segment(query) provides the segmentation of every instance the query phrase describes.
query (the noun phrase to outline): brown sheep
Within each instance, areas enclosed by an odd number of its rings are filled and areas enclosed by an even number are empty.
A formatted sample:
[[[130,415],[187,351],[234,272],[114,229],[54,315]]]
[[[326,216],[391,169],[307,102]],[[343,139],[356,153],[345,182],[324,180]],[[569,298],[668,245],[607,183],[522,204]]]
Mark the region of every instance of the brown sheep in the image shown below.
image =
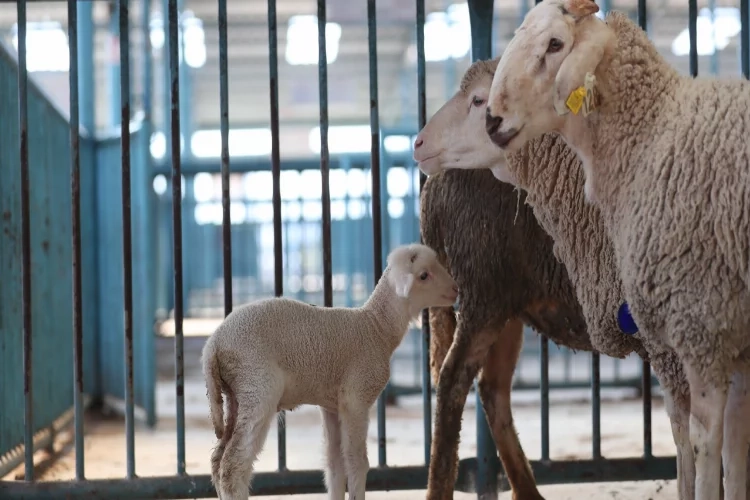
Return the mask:
[[[420,223],[423,242],[437,252],[439,261],[447,268],[458,284],[460,291],[458,322],[452,308],[430,308],[431,344],[431,373],[438,392],[438,403],[431,456],[431,468],[438,467],[444,474],[430,478],[441,483],[439,488],[431,487],[427,498],[451,498],[457,473],[458,445],[462,410],[472,382],[480,367],[479,391],[503,465],[516,498],[527,500],[542,499],[514,427],[510,403],[511,381],[522,345],[523,323],[527,324],[557,343],[577,350],[592,351],[591,343],[576,295],[565,268],[553,255],[553,240],[541,229],[525,199],[525,193],[514,190],[509,184],[497,182],[489,170],[449,170],[428,178],[422,190]],[[453,344],[457,323],[457,343]]]

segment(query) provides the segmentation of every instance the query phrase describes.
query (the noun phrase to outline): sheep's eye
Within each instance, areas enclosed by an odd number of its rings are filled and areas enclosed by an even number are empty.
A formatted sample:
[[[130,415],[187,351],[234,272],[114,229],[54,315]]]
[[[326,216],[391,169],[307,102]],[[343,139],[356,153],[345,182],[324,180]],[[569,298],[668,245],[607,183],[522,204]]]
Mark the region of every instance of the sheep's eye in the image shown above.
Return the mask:
[[[420,280],[425,281],[429,276],[428,272],[425,271],[419,276]]]
[[[562,41],[556,38],[552,38],[549,43],[547,51],[549,53],[554,53],[559,51],[563,48],[563,44],[564,45]]]
[[[477,96],[474,96],[472,100],[472,104],[477,107],[481,106],[485,101],[485,100]]]

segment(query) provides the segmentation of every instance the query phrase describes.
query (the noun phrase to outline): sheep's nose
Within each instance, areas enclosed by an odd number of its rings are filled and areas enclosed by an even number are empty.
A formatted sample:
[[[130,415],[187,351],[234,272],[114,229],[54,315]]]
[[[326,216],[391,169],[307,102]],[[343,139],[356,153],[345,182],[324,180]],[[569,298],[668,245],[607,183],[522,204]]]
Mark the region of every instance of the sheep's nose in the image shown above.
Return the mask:
[[[415,141],[414,146],[415,149],[419,148],[422,144],[423,146],[424,140],[420,137],[418,136]]]
[[[502,124],[503,118],[499,116],[492,116],[490,107],[486,108],[485,124],[486,128],[486,132],[491,136],[497,132],[501,124]]]
[[[453,287],[452,286],[454,292],[459,293],[459,289],[457,284],[454,284]]]

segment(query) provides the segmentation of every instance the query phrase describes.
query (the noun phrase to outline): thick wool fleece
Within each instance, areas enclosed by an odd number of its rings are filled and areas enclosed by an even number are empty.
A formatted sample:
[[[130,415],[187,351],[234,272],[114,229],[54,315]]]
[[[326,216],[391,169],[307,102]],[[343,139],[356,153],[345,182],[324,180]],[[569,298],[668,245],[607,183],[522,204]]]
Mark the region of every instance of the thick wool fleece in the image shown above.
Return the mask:
[[[400,343],[417,311],[410,310],[409,301],[397,295],[388,277],[392,269],[389,265],[368,300],[361,308],[329,308],[312,306],[292,299],[274,298],[254,302],[235,309],[207,341],[202,355],[207,381],[212,420],[218,437],[223,433],[223,412],[220,387],[249,394],[260,402],[280,398],[278,410],[289,410],[303,404],[315,404],[333,410],[337,409],[343,384],[357,384],[347,387],[366,406],[371,405],[386,385],[390,375],[390,357]]]
[[[507,156],[507,165],[519,186],[527,191],[527,200],[541,226],[553,237],[555,255],[564,263],[576,290],[593,344],[601,352],[610,356],[622,357],[634,350],[645,360],[649,360],[661,384],[676,394],[687,396],[688,386],[680,363],[675,353],[662,343],[644,335],[642,325],[638,334],[629,336],[622,333],[617,323],[617,310],[625,300],[612,243],[608,237],[599,209],[585,202],[583,189],[584,175],[578,158],[561,137],[553,134],[547,134],[528,143],[519,151]]]
[[[750,83],[737,79],[694,79],[679,74],[662,58],[642,30],[622,13],[612,12],[605,20],[616,36],[617,46],[604,56],[596,71],[597,89],[601,97],[600,110],[589,117],[586,133],[593,139],[588,165],[592,194],[600,208],[614,246],[624,286],[635,320],[650,334],[666,333],[668,343],[706,382],[725,384],[736,360],[746,361],[750,350],[750,144],[746,139],[750,129]]]
[[[450,170],[428,177],[421,194],[420,228],[424,244],[436,251],[439,260],[449,271],[461,290],[459,309],[463,329],[475,332],[493,328],[499,333],[508,320],[518,318],[557,344],[576,350],[591,351],[592,346],[580,306],[564,265],[556,259],[552,251],[553,241],[538,224],[530,208],[524,203],[525,193],[520,193],[509,184],[497,182],[489,170]],[[430,308],[431,340],[431,372],[436,385],[441,366],[453,341],[456,319],[452,308]]]

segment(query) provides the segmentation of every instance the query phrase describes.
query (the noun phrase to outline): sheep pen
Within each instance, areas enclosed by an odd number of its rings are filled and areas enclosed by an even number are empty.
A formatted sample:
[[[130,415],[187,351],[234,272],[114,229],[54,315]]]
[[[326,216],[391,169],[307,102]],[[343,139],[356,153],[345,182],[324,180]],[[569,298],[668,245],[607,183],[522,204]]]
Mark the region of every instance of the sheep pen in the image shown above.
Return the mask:
[[[387,266],[370,297],[363,306],[355,308],[323,308],[286,298],[272,298],[249,303],[234,310],[208,339],[203,349],[202,360],[211,417],[218,443],[211,458],[212,465],[211,478],[222,500],[246,499],[254,463],[265,441],[271,422],[277,412],[308,404],[320,406],[324,424],[326,456],[325,480],[331,498],[343,498],[348,484],[349,499],[364,500],[368,465],[366,440],[370,409],[390,378],[390,358],[403,339],[412,320],[426,307],[452,305],[457,297],[456,283],[437,260],[435,252],[423,244],[397,246],[387,257]],[[227,396],[227,416],[224,422],[223,393]]]
[[[750,443],[750,398],[746,397],[750,376],[750,191],[750,146],[742,137],[750,107],[750,85],[745,79],[694,78],[681,74],[660,55],[646,33],[623,13],[611,11],[603,21],[596,17],[597,4],[575,0],[546,0],[528,13],[494,74],[486,120],[488,134],[497,145],[511,153],[542,133],[557,132],[575,149],[582,163],[560,172],[562,176],[585,175],[584,196],[602,212],[605,227],[614,246],[626,296],[636,321],[644,327],[646,334],[674,349],[682,362],[690,387],[690,440],[695,454],[696,498],[703,500],[720,498],[722,458],[728,498],[745,498],[747,453]],[[540,73],[516,67],[533,53],[542,54],[545,64]],[[582,114],[568,97],[579,87],[587,93]]]

